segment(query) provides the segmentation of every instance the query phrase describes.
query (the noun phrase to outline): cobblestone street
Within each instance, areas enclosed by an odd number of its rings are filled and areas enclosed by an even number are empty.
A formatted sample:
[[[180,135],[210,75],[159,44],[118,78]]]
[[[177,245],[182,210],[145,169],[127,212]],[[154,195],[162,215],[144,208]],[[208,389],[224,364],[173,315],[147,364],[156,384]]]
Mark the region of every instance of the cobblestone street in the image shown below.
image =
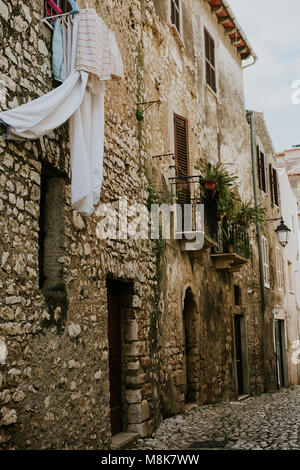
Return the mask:
[[[197,449],[202,448],[221,448],[227,450],[300,450],[300,387],[294,387],[289,389],[284,389],[279,392],[266,394],[241,401],[194,407],[182,415],[165,420],[158,429],[153,438],[140,439],[135,448],[141,450],[179,450],[191,448]]]

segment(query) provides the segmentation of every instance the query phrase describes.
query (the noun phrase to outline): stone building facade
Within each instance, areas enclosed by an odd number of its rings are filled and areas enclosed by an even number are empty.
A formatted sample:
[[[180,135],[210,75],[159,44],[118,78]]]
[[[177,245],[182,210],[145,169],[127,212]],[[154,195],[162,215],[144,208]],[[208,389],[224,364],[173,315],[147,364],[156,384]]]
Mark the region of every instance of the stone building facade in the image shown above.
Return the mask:
[[[271,313],[273,306],[282,299],[277,292],[270,291],[266,324],[265,362],[262,350],[261,296],[255,231],[250,234],[252,253],[249,260],[233,256],[211,256],[212,240],[206,238],[204,250],[188,251],[182,240],[114,239],[101,240],[97,237],[98,211],[88,218],[80,216],[70,206],[70,173],[68,128],[65,124],[51,135],[36,141],[16,142],[0,140],[0,209],[1,213],[0,336],[8,351],[6,363],[0,365],[0,447],[23,449],[109,449],[112,435],[120,431],[136,432],[141,436],[151,435],[161,418],[183,410],[187,402],[209,403],[237,398],[240,394],[256,394],[277,387],[275,354],[272,348]],[[253,197],[250,131],[244,104],[242,61],[250,55],[249,45],[226,32],[226,2],[197,0],[179,1],[178,28],[174,27],[174,3],[167,0],[90,0],[89,4],[115,33],[124,60],[125,80],[106,84],[104,180],[100,204],[108,203],[117,207],[120,197],[149,206],[152,187],[171,193],[175,174],[173,155],[153,159],[157,155],[174,154],[174,114],[188,123],[189,137],[190,176],[199,174],[195,167],[201,162],[226,162],[239,177],[239,195],[244,201]],[[44,14],[43,1],[0,0],[0,33],[1,39],[0,78],[5,86],[5,99],[1,104],[3,111],[45,94],[54,87],[51,69],[51,32],[40,20]],[[113,428],[111,422],[112,380],[109,367],[115,345],[120,356],[119,370],[120,402]],[[205,30],[215,43],[216,90],[209,87],[205,73]],[[269,143],[260,137],[267,153]],[[143,114],[144,103],[153,102]],[[234,36],[237,25],[229,23]],[[85,8],[85,1],[78,1],[80,7]],[[270,213],[277,215],[279,211],[275,207]],[[271,281],[276,272],[271,268]]]
[[[285,220],[287,225],[291,228],[290,217],[294,210],[293,204],[288,207],[284,204],[289,188],[284,189],[280,182],[277,166],[276,153],[262,113],[254,113],[254,127],[256,151],[260,159],[258,166],[258,178],[260,171],[261,177],[258,185],[259,201],[267,210],[266,215],[268,221],[264,226],[262,232],[262,243],[263,255],[265,259],[264,263],[265,321],[265,371],[268,388],[280,387],[299,383],[299,374],[298,367],[292,360],[293,352],[292,343],[299,337],[299,320],[296,305],[292,309],[288,309],[289,288],[286,276],[286,267],[288,252],[292,258],[297,257],[297,244],[293,241],[294,235],[290,235],[290,241],[286,249],[280,246],[275,230],[279,223],[282,216]]]
[[[153,387],[155,373],[152,369],[155,359],[149,335],[156,281],[155,255],[152,244],[142,240],[98,240],[96,235],[97,217],[84,218],[71,209],[68,129],[66,125],[41,140],[17,143],[1,140],[1,291],[0,336],[5,338],[8,354],[6,365],[0,366],[1,412],[1,446],[17,448],[108,448],[111,435],[110,415],[107,284],[122,297],[120,334],[122,338],[122,387],[124,428],[145,435],[154,429],[156,391]],[[106,101],[104,184],[101,201],[112,203],[125,194],[129,201],[146,202],[146,179],[142,170],[139,133],[136,109],[139,81],[140,1],[125,2],[115,1],[89,2],[115,33],[122,53],[126,77],[124,81],[107,83]],[[39,20],[44,17],[43,0],[22,1],[0,2],[1,36],[1,80],[5,83],[6,99],[2,109],[14,107],[44,94],[53,88],[51,65],[51,31]],[[77,2],[84,8],[84,2]]]

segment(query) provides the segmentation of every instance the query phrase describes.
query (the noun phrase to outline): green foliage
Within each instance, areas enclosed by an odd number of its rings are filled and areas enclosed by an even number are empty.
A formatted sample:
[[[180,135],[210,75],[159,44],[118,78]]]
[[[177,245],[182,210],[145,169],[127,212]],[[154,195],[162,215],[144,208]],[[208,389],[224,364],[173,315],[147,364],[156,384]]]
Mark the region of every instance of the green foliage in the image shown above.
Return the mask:
[[[252,200],[245,202],[239,202],[237,209],[235,213],[235,223],[244,227],[249,227],[258,223],[261,224],[265,222],[266,213],[265,215],[266,209],[261,205],[256,205]]]
[[[214,182],[217,186],[213,193],[217,193],[221,191],[225,188],[233,188],[236,184],[238,177],[233,175],[228,172],[225,165],[219,162],[214,165],[201,162],[200,164],[195,166],[195,168],[201,171],[203,176],[204,180]]]
[[[215,165],[201,163],[197,168],[201,171],[205,180],[214,181],[216,184],[216,188],[206,195],[210,200],[214,200],[216,207],[219,221],[225,241],[230,242],[232,225],[240,226],[241,228],[248,229],[253,225],[265,222],[265,213],[266,209],[261,205],[256,205],[252,200],[244,202],[241,200],[238,194],[237,181],[238,177],[230,173],[222,163],[219,162]]]
[[[173,195],[167,190],[162,190],[164,191],[159,190],[155,184],[151,182],[149,182],[147,188],[148,195],[147,202],[147,207],[150,212],[151,208],[151,204],[157,204],[159,205],[164,204],[171,204],[173,201]]]
[[[142,121],[144,121],[144,115],[141,107],[140,106],[137,108],[136,115],[137,120],[141,122]]]

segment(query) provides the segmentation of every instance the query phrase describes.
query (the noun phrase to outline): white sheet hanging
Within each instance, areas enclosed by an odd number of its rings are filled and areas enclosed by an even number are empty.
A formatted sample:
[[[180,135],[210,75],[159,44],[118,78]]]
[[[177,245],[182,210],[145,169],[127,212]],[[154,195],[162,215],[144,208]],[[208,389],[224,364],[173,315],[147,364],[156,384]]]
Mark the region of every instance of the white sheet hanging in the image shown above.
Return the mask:
[[[8,138],[14,140],[36,139],[42,137],[68,120],[80,105],[84,95],[88,78],[88,74],[84,72],[75,72],[66,79],[64,83],[55,89],[37,99],[16,108],[0,113],[0,119],[8,125],[13,127],[10,130]]]
[[[76,15],[72,20],[70,16],[64,26],[64,36],[66,55],[65,63],[67,75],[70,74],[63,84],[40,98],[14,109],[0,113],[0,120],[10,126],[8,139],[17,140],[36,139],[46,135],[69,119],[72,182],[71,187],[71,201],[74,208],[83,215],[91,215],[95,205],[99,200],[102,182],[103,153],[104,143],[104,108],[105,82],[94,75],[82,70],[76,70],[79,15]],[[95,22],[101,26],[100,31],[106,32],[100,19]],[[115,42],[112,54],[116,57]],[[107,73],[107,64],[105,60],[105,78]],[[95,16],[95,10],[91,16]],[[101,56],[98,60],[102,60]]]
[[[104,141],[104,106],[105,84],[106,83],[102,82],[102,92],[96,94],[87,89],[81,105],[70,119],[70,137],[72,161],[72,203],[77,211],[85,215],[90,215],[93,211],[93,207],[99,200],[102,182],[102,168]]]

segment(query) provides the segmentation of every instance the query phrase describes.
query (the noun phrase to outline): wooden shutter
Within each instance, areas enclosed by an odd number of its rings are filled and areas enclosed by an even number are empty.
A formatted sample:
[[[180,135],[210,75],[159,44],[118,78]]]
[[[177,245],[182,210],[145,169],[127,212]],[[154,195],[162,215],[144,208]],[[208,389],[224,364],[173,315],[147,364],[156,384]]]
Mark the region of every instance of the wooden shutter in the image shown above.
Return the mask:
[[[262,189],[266,194],[267,192],[267,171],[266,158],[265,153],[264,155],[261,151],[261,160],[262,178]]]
[[[273,168],[272,164],[269,164],[269,171],[270,185],[270,189],[271,199],[272,205],[275,201],[274,196],[274,187],[273,172]]]
[[[259,185],[259,189],[263,190],[266,194],[267,190],[267,173],[266,158],[263,152],[262,153],[259,146],[257,146],[257,161],[258,171]]]
[[[175,114],[174,117],[175,144],[175,152],[176,168],[177,176],[189,176],[189,164],[188,141],[188,123],[187,119]]]
[[[262,189],[262,177],[261,160],[261,155],[260,148],[257,144],[257,165],[258,175],[259,185],[259,189]]]
[[[279,206],[279,192],[278,177],[277,170],[274,168],[272,168],[273,172],[273,178],[272,176],[273,182],[274,203],[278,206]]]
[[[188,134],[188,120],[176,114],[174,114],[174,125],[175,147],[175,154],[176,176],[178,178],[178,182],[177,186],[178,190],[178,202],[182,204],[190,202],[190,198],[189,183],[187,179],[189,175],[189,157]]]

